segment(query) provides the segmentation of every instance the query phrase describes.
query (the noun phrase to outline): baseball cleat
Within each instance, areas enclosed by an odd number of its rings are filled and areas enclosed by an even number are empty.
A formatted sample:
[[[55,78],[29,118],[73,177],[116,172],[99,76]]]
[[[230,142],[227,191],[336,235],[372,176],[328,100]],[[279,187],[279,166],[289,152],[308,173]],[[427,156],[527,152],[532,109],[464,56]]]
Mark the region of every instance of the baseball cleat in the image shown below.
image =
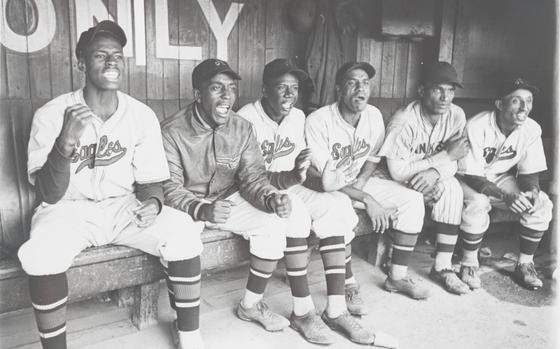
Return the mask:
[[[479,274],[479,268],[475,266],[472,266],[462,265],[460,271],[460,276],[462,281],[467,284],[470,288],[471,289],[477,289],[482,287],[481,282],[481,280]]]
[[[539,279],[533,263],[518,263],[513,273],[514,278],[515,278],[526,288],[532,290],[536,290],[540,289],[543,285],[542,281]]]
[[[290,317],[290,326],[301,334],[308,342],[323,345],[329,345],[335,342],[335,338],[333,333],[321,319],[319,315],[314,310],[301,316],[297,316],[293,312]]]
[[[333,330],[343,334],[349,339],[354,342],[359,344],[363,344],[370,345],[374,343],[375,338],[375,334],[365,328],[347,311],[346,311],[339,316],[335,318],[330,318],[324,311],[321,317],[324,322]]]
[[[399,280],[394,280],[389,277],[385,280],[384,285],[383,284],[384,289],[390,292],[396,292],[404,294],[414,299],[420,300],[428,298],[430,295],[430,291],[426,288],[418,284],[411,278],[408,276]]]
[[[432,268],[429,275],[431,279],[440,284],[449,292],[454,294],[461,295],[465,294],[469,292],[469,286],[465,283],[457,276],[453,270],[449,269],[443,269],[439,271],[435,270],[435,268]]]
[[[242,320],[250,322],[256,322],[260,324],[268,331],[273,332],[280,331],[289,326],[290,322],[286,318],[271,311],[268,307],[268,305],[261,300],[251,308],[245,308],[241,302],[239,303],[236,314]]]
[[[345,297],[347,308],[350,313],[355,316],[362,316],[368,314],[363,300],[360,295],[359,290],[359,284],[349,284],[345,286]]]

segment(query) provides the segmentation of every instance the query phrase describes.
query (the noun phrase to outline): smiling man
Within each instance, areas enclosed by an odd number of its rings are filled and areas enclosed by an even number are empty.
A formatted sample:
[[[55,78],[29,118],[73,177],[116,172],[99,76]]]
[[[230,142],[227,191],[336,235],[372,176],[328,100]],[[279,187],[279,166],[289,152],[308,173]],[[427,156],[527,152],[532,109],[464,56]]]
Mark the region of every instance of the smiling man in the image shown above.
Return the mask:
[[[501,90],[500,96],[495,102],[495,110],[481,112],[470,119],[465,128],[471,146],[468,155],[460,161],[458,173],[462,174],[462,185],[464,193],[464,205],[461,228],[465,233],[463,239],[464,244],[462,265],[471,266],[475,272],[472,276],[480,283],[478,272],[478,252],[483,236],[489,225],[489,211],[494,207],[511,211],[519,215],[520,231],[520,253],[513,276],[526,288],[534,290],[543,286],[534,267],[533,256],[552,217],[552,202],[545,193],[540,190],[539,173],[547,169],[541,136],[541,127],[529,116],[532,110],[534,94],[539,90],[521,77],[505,83]]]
[[[244,296],[237,308],[237,314],[240,319],[260,323],[267,331],[279,331],[290,325],[287,319],[271,311],[262,299],[266,285],[284,252],[286,245],[287,218],[291,212],[291,202],[289,196],[280,192],[271,185],[267,176],[262,156],[250,123],[233,112],[232,108],[236,99],[238,74],[224,61],[216,59],[207,59],[195,67],[192,73],[192,81],[195,101],[184,109],[162,122],[163,141],[169,165],[171,178],[164,183],[165,202],[175,208],[188,213],[194,220],[204,222],[208,228],[225,230],[242,235],[249,240],[251,257],[249,278]],[[177,295],[170,293],[171,299]]]
[[[382,115],[376,107],[368,104],[370,93],[370,80],[375,74],[375,69],[367,62],[347,62],[338,69],[335,78],[338,101],[330,105],[324,106],[307,117],[305,129],[308,145],[312,152],[313,165],[321,174],[321,189],[327,191],[341,191],[360,204],[364,206],[373,224],[373,230],[377,233],[388,231],[393,240],[392,264],[389,275],[384,284],[385,289],[392,292],[401,292],[415,299],[423,299],[429,297],[429,290],[412,280],[407,274],[409,260],[423,223],[424,209],[422,194],[407,188],[398,183],[388,179],[388,174],[378,165],[381,159],[378,153],[384,140],[385,130]],[[325,176],[326,172],[332,175]]]
[[[122,49],[126,42],[124,31],[114,22],[103,21],[82,33],[76,47],[79,70],[85,73],[85,85],[82,89],[59,96],[36,111],[33,120],[28,150],[28,168],[29,180],[35,187],[41,203],[33,215],[30,238],[18,251],[22,267],[29,276],[29,286],[32,305],[35,311],[41,342],[44,348],[66,348],[66,305],[68,290],[66,272],[79,252],[88,247],[115,244],[133,247],[159,257],[168,271],[168,283],[177,294],[188,295],[176,309],[182,348],[201,348],[202,342],[198,328],[199,320],[198,310],[200,282],[200,254],[203,247],[199,236],[204,224],[194,222],[187,214],[163,205],[163,194],[161,183],[170,176],[162,143],[157,117],[149,107],[118,90],[122,80],[125,67]],[[193,281],[188,284],[182,282],[186,277]]]
[[[450,292],[459,295],[469,292],[469,288],[479,288],[476,284],[467,285],[454,272],[452,266],[452,256],[458,236],[463,202],[463,192],[455,175],[457,168],[457,160],[466,155],[468,150],[468,142],[463,133],[466,121],[464,111],[458,106],[452,103],[456,88],[462,87],[454,68],[448,62],[436,62],[425,70],[418,91],[419,99],[398,110],[392,117],[388,125],[386,138],[379,154],[386,157],[389,170],[392,178],[423,194],[425,203],[430,207],[437,242],[435,262],[429,276]],[[468,270],[462,270],[462,275],[468,276]]]
[[[287,248],[285,252],[285,261],[293,298],[293,311],[290,320],[292,327],[300,332],[309,342],[321,344],[331,344],[334,340],[333,334],[317,314],[311,297],[307,278],[308,254],[307,240],[311,227],[319,239],[319,249],[325,269],[327,289],[327,303],[324,314],[339,326],[351,340],[364,344],[379,343],[379,334],[375,335],[360,324],[349,314],[362,315],[366,313],[365,305],[359,296],[357,282],[350,282],[345,286],[346,269],[351,274],[350,257],[346,263],[345,246],[350,244],[354,236],[353,228],[357,225],[358,219],[348,197],[340,192],[322,193],[306,188],[301,184],[307,179],[307,171],[311,161],[311,152],[306,146],[304,131],[305,117],[302,111],[293,105],[297,102],[300,81],[305,81],[308,77],[307,73],[297,68],[293,61],[286,59],[275,59],[265,66],[263,74],[263,98],[245,106],[237,112],[253,125],[272,182],[277,188],[286,192],[291,196],[293,204],[287,235]]]

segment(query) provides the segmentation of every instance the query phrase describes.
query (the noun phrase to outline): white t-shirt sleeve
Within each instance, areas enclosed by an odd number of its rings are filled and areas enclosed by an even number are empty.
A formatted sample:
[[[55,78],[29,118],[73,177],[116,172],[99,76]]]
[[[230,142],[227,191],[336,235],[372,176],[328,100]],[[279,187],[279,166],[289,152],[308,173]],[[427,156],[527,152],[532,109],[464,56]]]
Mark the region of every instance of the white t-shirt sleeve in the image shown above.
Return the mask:
[[[28,180],[33,186],[35,183],[35,174],[45,163],[49,154],[52,149],[55,142],[61,131],[66,105],[54,104],[49,103],[36,111],[33,118],[28,146],[28,159],[27,163],[28,171]]]
[[[305,124],[305,137],[307,142],[307,146],[311,149],[312,157],[312,162],[319,172],[323,172],[326,164],[330,157],[328,137],[328,131],[325,123],[319,118],[312,118],[308,117]]]
[[[541,172],[547,170],[546,160],[542,141],[540,127],[537,134],[534,137],[528,144],[527,148],[520,160],[518,164],[518,174],[529,174]]]
[[[169,178],[169,169],[163,146],[159,122],[155,114],[151,109],[147,108],[147,110],[140,112],[148,114],[143,116],[141,128],[139,132],[141,135],[135,147],[132,164],[133,168],[135,181],[140,184],[147,183],[151,183],[163,181]]]

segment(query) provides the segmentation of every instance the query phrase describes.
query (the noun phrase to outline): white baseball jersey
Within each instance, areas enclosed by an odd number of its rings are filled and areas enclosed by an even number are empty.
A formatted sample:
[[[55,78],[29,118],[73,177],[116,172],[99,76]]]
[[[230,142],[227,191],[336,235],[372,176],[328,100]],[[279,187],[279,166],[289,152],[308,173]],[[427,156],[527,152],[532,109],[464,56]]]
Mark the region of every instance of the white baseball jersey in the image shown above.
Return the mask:
[[[249,121],[253,127],[265,161],[266,170],[273,172],[288,171],[293,169],[296,157],[306,146],[304,134],[305,116],[301,110],[294,107],[279,125],[269,117],[264,111],[260,100],[246,105],[236,113]]]
[[[507,138],[499,129],[496,119],[497,115],[495,111],[484,111],[471,118],[466,125],[466,131],[470,144],[470,149],[468,155],[459,161],[459,173],[486,177],[489,181],[495,181],[498,176],[517,166],[518,174],[530,174],[540,172],[547,169],[545,156],[541,136],[541,127],[532,118],[527,118],[526,122],[517,128]]]
[[[87,199],[98,201],[113,197],[134,193],[134,183],[149,183],[162,181],[169,178],[169,171],[162,143],[159,123],[155,114],[148,106],[121,92],[117,92],[118,106],[114,114],[106,121],[96,116],[91,119],[79,141],[72,157],[70,183],[63,200]],[[28,150],[28,176],[31,184],[35,183],[35,172],[43,166],[62,128],[66,108],[76,104],[85,104],[82,89],[57,97],[36,111],[33,119]]]
[[[442,151],[444,143],[451,138],[463,134],[466,120],[464,111],[455,104],[451,104],[450,110],[433,125],[421,113],[421,102],[417,100],[398,110],[392,117],[387,127],[385,140],[378,156],[384,156],[390,159],[414,161],[426,160],[424,166],[417,166],[417,172],[430,168],[436,168],[441,174],[452,161]],[[454,175],[456,167],[453,165],[450,175]],[[416,174],[411,172],[408,177]]]
[[[319,108],[307,117],[305,128],[305,134],[308,145],[312,152],[313,165],[322,172],[329,158],[337,161],[337,167],[349,161],[361,168],[367,160],[377,163],[381,160],[378,153],[382,145],[385,134],[385,129],[381,112],[376,107],[369,105],[362,111],[358,124],[354,127],[344,120],[338,109],[338,102]]]

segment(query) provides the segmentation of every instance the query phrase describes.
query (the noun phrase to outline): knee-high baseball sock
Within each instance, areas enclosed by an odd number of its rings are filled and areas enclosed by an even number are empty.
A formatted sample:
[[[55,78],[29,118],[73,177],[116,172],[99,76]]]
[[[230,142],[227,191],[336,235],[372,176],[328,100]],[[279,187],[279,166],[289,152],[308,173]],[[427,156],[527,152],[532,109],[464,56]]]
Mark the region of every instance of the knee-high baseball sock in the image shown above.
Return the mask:
[[[435,222],[435,229],[437,236],[436,253],[435,262],[434,266],[435,270],[440,271],[444,269],[452,269],[452,257],[455,246],[458,238],[459,226],[457,225],[448,224],[439,222]]]
[[[66,349],[66,306],[68,294],[68,285],[66,273],[59,274],[39,276],[29,276],[29,285],[30,295],[35,314],[37,324],[41,342],[44,349]]]
[[[325,271],[327,288],[327,297],[328,301],[326,310],[329,317],[334,318],[340,316],[346,309],[344,285],[345,287],[346,269],[345,263],[346,253],[346,248],[344,242],[344,236],[335,236],[326,238],[320,240],[319,248],[321,255]]]
[[[417,240],[418,234],[412,234],[406,233],[396,230],[391,230],[393,242],[393,249],[391,261],[392,262],[390,275],[391,279],[396,280],[403,279],[406,275],[411,254],[416,244]]]
[[[251,255],[249,279],[248,279],[246,292],[242,301],[244,307],[249,308],[253,307],[258,302],[261,300],[268,281],[277,264],[277,260],[267,259],[261,258],[254,255]]]
[[[351,265],[352,257],[352,247],[351,243],[347,243],[345,247],[345,285],[356,284],[357,282],[354,277],[353,274]]]
[[[167,279],[170,293],[172,293],[173,301],[173,307],[177,313],[177,325],[180,332],[197,331],[199,327],[200,292],[201,284],[201,270],[200,257],[198,256],[191,259],[178,261],[169,261],[167,270],[168,274]]]
[[[284,253],[287,273],[289,279],[293,302],[293,310],[294,314],[300,316],[306,314],[315,309],[310,293],[307,278],[308,256],[308,246],[306,238],[287,238],[287,247]]]
[[[533,257],[544,234],[544,232],[535,230],[522,226],[521,225],[520,234],[520,254],[519,258],[518,263],[533,263]]]
[[[468,266],[479,267],[478,255],[478,251],[481,245],[485,233],[473,234],[461,232],[463,245],[463,255],[461,263],[463,265]]]

